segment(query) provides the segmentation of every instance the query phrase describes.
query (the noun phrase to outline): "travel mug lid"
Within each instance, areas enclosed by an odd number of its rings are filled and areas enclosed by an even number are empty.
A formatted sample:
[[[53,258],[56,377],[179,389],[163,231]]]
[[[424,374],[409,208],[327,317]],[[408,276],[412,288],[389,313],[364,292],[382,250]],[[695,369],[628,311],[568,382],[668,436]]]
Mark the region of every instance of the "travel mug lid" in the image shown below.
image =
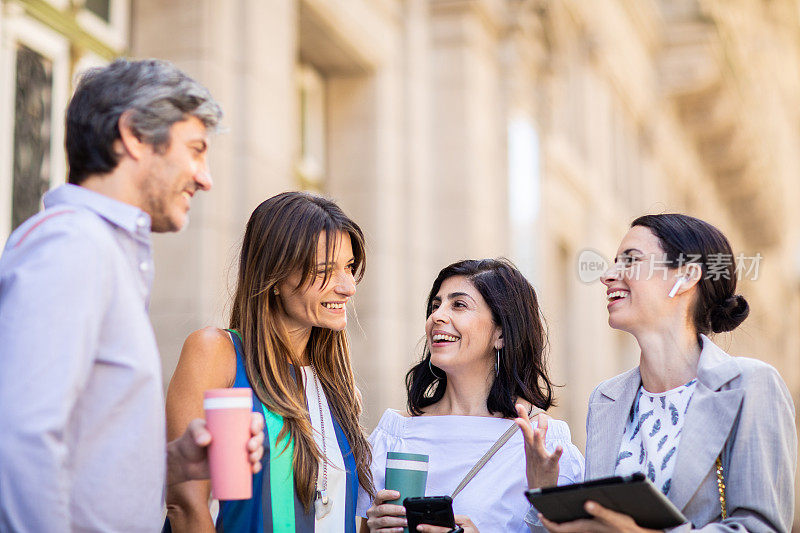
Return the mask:
[[[204,409],[252,409],[252,391],[247,388],[228,388],[226,389],[212,389],[204,392]]]
[[[428,455],[422,454],[405,453],[399,452],[388,452],[387,457],[386,468],[389,469],[427,471],[428,469]]]

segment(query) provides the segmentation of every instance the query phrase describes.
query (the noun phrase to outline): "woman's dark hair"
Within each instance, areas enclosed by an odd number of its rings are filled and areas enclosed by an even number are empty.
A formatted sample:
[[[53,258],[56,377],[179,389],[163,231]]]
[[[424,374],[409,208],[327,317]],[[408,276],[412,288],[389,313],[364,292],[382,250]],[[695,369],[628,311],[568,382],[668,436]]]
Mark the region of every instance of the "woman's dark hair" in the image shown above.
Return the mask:
[[[512,263],[505,258],[493,259],[465,260],[454,263],[441,270],[434,282],[427,300],[426,317],[431,315],[433,301],[445,280],[454,276],[464,276],[479,292],[490,308],[494,324],[500,327],[504,345],[500,352],[499,368],[486,400],[488,410],[492,413],[499,413],[508,418],[516,417],[515,403],[518,398],[526,400],[537,407],[545,410],[553,404],[553,386],[547,374],[546,365],[547,337],[536,294],[533,287]],[[429,346],[426,341],[422,360],[408,371],[406,378],[408,410],[413,415],[422,415],[422,409],[439,401],[443,396],[447,386],[446,373],[434,365],[433,369],[439,376],[446,376],[441,379],[431,373]]]
[[[733,330],[745,320],[749,313],[749,306],[744,297],[735,293],[737,278],[732,250],[728,240],[717,228],[706,222],[690,216],[679,214],[643,215],[632,222],[631,227],[639,226],[648,228],[659,240],[670,267],[677,268],[694,262],[702,267],[702,276],[698,283],[699,293],[692,313],[694,325],[698,334],[717,333]],[[709,265],[713,265],[713,271],[709,272]]]
[[[318,468],[323,453],[315,443],[301,380],[295,381],[291,367],[298,368],[302,364],[291,351],[289,333],[277,317],[283,309],[281,299],[273,290],[297,271],[301,274],[296,290],[304,290],[314,283],[327,284],[331,274],[326,270],[320,283],[317,276],[317,250],[321,238],[325,239],[325,254],[329,263],[334,260],[339,235],[349,235],[354,257],[353,273],[357,282],[362,278],[366,262],[364,237],[361,229],[332,201],[317,195],[303,192],[285,192],[267,199],[256,208],[248,221],[242,245],[237,284],[229,326],[241,333],[246,373],[255,393],[268,410],[283,417],[284,424],[276,440],[287,445],[286,435],[294,445],[293,469],[295,486],[299,499],[307,510],[312,505]],[[371,450],[359,422],[361,407],[357,397],[346,332],[313,327],[307,348],[309,360],[315,368],[332,413],[341,426],[353,451],[360,485],[372,496],[375,492],[370,470]]]

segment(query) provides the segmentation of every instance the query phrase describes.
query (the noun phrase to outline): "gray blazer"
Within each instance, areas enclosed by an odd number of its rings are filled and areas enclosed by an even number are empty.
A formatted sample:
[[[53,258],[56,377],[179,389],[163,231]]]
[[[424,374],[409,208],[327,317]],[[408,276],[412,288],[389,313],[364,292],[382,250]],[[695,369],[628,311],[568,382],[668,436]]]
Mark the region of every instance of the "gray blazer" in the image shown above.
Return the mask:
[[[773,367],[761,361],[729,355],[703,335],[703,346],[699,361],[697,383],[685,420],[681,439],[679,443],[669,498],[691,523],[678,527],[675,531],[689,531],[694,527],[709,531],[788,532],[792,525],[794,501],[794,479],[797,456],[797,435],[794,423],[795,409],[786,385]],[[590,396],[587,423],[586,480],[613,475],[625,425],[642,378],[637,367],[599,385]],[[726,489],[728,518],[722,522],[715,464],[721,451]]]

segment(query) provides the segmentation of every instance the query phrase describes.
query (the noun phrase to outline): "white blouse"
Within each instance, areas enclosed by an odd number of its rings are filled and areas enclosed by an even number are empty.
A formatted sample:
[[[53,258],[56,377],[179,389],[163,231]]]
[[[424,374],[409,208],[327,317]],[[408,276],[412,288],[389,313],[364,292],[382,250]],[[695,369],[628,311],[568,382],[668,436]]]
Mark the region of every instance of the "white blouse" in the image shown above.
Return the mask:
[[[657,393],[650,393],[640,386],[632,406],[624,431],[615,469],[615,475],[624,476],[639,472],[645,474],[663,494],[668,495],[675,464],[676,454],[680,440],[685,418],[697,381],[694,379],[685,384],[665,392]]]
[[[376,489],[381,491],[385,486],[386,453],[391,451],[429,455],[426,496],[450,495],[468,472],[514,421],[490,417],[448,415],[407,417],[391,409],[385,412],[369,439],[373,449],[372,473]],[[482,533],[521,533],[530,531],[523,519],[530,506],[523,493],[527,487],[523,438],[518,430],[498,451],[453,501],[454,513],[468,516]],[[551,452],[560,444],[564,451],[560,461],[559,485],[583,481],[584,471],[584,457],[572,443],[568,426],[565,422],[552,419],[549,423],[544,447]],[[356,515],[365,517],[371,502],[367,494],[360,489]]]

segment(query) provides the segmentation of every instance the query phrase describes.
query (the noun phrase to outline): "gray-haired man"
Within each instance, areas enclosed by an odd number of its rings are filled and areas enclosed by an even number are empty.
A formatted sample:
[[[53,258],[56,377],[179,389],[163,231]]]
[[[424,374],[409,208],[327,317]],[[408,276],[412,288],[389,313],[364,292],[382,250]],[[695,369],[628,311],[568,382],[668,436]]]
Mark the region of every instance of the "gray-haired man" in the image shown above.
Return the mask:
[[[201,421],[194,421],[183,437],[166,445],[160,360],[147,309],[153,276],[150,232],[178,231],[185,223],[193,194],[212,187],[206,160],[210,132],[216,128],[222,112],[206,89],[165,61],[119,61],[88,73],[81,79],[67,111],[66,138],[70,182],[44,195],[45,210],[22,224],[9,238],[0,261],[0,531],[156,531],[161,526],[165,477],[171,483],[208,475],[204,449],[210,439]],[[254,470],[260,467],[262,422],[255,417],[249,446]]]

